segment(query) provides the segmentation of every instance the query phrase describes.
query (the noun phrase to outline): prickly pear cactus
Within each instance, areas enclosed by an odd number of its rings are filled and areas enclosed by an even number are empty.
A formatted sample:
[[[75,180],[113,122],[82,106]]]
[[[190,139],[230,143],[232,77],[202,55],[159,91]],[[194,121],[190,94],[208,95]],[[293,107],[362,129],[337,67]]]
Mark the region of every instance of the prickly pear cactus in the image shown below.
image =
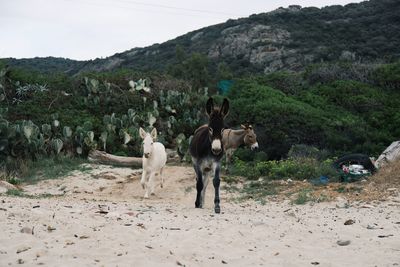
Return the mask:
[[[61,151],[63,147],[63,141],[61,139],[57,138],[55,139],[53,139],[51,143],[52,143],[52,147],[56,155],[58,155]]]
[[[72,133],[73,133],[71,128],[67,126],[64,126],[63,130],[63,134],[64,138],[68,139],[72,137]]]

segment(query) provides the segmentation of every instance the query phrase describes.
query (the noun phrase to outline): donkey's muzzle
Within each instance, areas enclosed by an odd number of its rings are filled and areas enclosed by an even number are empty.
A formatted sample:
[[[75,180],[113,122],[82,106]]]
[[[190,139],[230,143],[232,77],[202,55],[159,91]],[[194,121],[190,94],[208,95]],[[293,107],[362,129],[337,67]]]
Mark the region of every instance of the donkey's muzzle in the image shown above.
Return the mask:
[[[214,155],[219,155],[222,151],[222,144],[220,139],[214,139],[212,142],[211,146],[211,150]]]
[[[251,145],[251,150],[255,150],[259,148],[258,142],[255,143]]]
[[[212,149],[212,153],[215,155],[219,155],[222,151],[222,149]]]

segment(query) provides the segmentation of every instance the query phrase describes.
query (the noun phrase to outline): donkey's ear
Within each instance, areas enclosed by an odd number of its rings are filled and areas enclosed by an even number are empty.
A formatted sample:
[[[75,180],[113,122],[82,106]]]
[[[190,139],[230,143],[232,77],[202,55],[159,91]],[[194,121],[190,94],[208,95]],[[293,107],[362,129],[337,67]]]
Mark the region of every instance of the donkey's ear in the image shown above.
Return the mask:
[[[224,119],[228,114],[229,112],[229,101],[225,98],[224,97],[223,103],[220,110],[220,113]]]
[[[158,129],[154,128],[153,129],[151,132],[151,136],[154,142],[157,138],[157,130]]]
[[[214,102],[212,98],[210,97],[207,102],[206,105],[206,111],[208,116],[210,116],[211,113],[214,109]]]
[[[245,130],[247,127],[244,125],[242,123],[240,127]]]
[[[140,127],[139,132],[140,137],[143,139],[145,138],[147,133],[145,132],[143,128]]]

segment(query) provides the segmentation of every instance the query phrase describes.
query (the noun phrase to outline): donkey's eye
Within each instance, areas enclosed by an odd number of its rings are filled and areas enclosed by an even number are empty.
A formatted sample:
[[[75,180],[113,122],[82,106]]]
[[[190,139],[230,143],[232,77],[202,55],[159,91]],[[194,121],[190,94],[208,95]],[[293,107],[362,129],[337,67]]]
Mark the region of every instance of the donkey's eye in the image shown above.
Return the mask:
[[[209,129],[210,134],[213,134],[213,130],[210,126]]]
[[[222,128],[221,130],[221,134],[223,134],[224,130],[226,129]]]

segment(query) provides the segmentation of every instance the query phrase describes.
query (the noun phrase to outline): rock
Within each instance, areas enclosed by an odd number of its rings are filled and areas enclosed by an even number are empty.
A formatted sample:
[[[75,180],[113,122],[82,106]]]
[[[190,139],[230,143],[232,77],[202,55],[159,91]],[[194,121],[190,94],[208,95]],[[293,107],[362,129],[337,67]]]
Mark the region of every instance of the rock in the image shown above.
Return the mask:
[[[379,226],[375,224],[376,225],[367,225],[366,229],[367,228],[369,230],[384,229],[383,227],[379,227]]]
[[[369,204],[365,204],[360,207],[362,208],[375,208],[375,206]]]
[[[337,243],[339,246],[346,246],[350,244],[352,242],[349,240],[338,240]]]
[[[351,219],[347,220],[346,220],[344,224],[345,225],[351,225],[355,223],[355,221]]]
[[[0,194],[3,194],[7,192],[9,190],[7,188],[3,187],[0,186]]]
[[[16,253],[18,254],[26,251],[32,248],[28,246],[22,246],[18,248]]]
[[[21,233],[32,234],[33,235],[34,234],[33,229],[34,228],[27,227],[23,227],[20,231]]]
[[[3,180],[0,180],[0,188],[4,188],[8,190],[5,191],[10,190],[18,190],[18,188],[12,184],[7,182]]]
[[[393,236],[393,234],[389,234],[385,235],[378,235],[378,238],[387,238]]]
[[[40,250],[36,252],[36,258],[38,258],[42,257],[47,254],[47,251],[45,250]]]
[[[76,244],[74,242],[70,240],[66,240],[65,243],[67,246],[70,245]]]
[[[336,202],[337,200],[336,207],[339,208],[348,208],[349,206],[349,204],[347,200],[341,197],[337,197]]]
[[[19,264],[24,264],[24,260],[22,259],[18,259],[17,262]]]

